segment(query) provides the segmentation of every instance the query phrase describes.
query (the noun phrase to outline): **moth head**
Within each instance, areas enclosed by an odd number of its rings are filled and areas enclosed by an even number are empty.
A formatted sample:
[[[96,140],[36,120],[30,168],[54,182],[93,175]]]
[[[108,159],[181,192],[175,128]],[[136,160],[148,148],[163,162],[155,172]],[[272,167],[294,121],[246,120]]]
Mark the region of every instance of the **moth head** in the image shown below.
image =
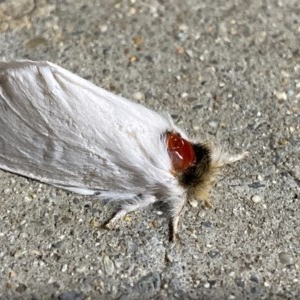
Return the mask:
[[[187,189],[188,193],[188,198],[194,198],[202,201],[205,206],[212,207],[209,197],[209,193],[215,181],[217,176],[220,172],[222,166],[232,163],[244,157],[246,153],[239,155],[230,155],[221,151],[221,149],[207,143],[192,143],[184,139],[177,133],[172,133],[168,132],[166,136],[168,153],[171,159],[173,168],[172,171],[174,175],[178,178],[179,183]]]

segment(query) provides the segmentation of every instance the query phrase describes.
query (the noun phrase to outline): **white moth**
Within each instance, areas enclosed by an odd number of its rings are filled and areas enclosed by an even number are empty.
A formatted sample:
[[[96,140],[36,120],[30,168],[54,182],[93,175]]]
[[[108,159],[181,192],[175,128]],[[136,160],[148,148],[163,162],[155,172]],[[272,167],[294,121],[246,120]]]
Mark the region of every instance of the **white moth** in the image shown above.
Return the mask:
[[[86,195],[93,195],[100,199],[120,201],[120,209],[105,226],[110,228],[128,212],[145,207],[159,200],[167,205],[172,227],[172,240],[177,236],[179,217],[182,209],[188,198],[193,197],[201,200],[209,207],[208,191],[220,166],[239,160],[243,155],[230,156],[219,151],[206,144],[190,142],[185,133],[174,125],[170,117],[165,117],[143,106],[111,93],[58,66],[48,62],[17,61],[0,63],[0,168],[7,171],[31,178],[70,191]]]

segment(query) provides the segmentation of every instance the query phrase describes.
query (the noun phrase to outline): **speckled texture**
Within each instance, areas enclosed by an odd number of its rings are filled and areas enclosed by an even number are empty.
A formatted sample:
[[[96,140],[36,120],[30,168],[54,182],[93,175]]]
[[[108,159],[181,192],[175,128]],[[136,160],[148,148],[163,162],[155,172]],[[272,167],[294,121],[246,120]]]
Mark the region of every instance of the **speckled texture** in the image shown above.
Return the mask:
[[[300,2],[296,0],[278,0],[255,1],[233,0],[116,1],[52,0],[0,0],[0,60],[22,58],[52,61],[114,92],[135,100],[159,111],[168,111],[193,138],[217,141],[233,152],[250,151],[250,156],[242,162],[224,170],[212,193],[215,208],[206,211],[196,204],[187,205],[181,228],[181,244],[169,245],[166,219],[153,208],[131,214],[113,231],[105,231],[98,227],[113,211],[112,207],[20,177],[0,171],[0,290],[2,299],[206,299],[300,299],[300,165],[299,150],[300,126]]]

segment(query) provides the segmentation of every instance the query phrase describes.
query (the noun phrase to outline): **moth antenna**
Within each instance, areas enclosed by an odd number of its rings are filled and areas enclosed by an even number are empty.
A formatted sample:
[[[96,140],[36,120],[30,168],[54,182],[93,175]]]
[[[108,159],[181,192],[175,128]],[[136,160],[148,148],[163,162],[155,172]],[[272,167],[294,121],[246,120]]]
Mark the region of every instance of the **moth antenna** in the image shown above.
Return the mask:
[[[223,152],[221,148],[219,147],[212,147],[211,157],[213,164],[217,167],[221,167],[225,165],[231,164],[242,159],[243,159],[249,155],[249,152],[246,151],[242,153],[238,154],[230,154],[226,152]]]

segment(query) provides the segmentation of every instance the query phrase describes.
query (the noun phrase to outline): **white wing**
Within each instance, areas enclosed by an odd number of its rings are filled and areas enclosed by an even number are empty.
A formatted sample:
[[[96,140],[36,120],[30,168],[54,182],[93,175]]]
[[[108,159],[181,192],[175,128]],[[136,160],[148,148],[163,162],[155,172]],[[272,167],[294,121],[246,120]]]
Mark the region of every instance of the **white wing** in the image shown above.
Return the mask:
[[[110,191],[114,191],[114,196],[121,199],[127,195],[146,192],[150,189],[161,189],[178,185],[176,179],[170,174],[171,164],[162,135],[168,130],[180,131],[173,124],[171,120],[163,117],[151,110],[102,89],[62,68],[48,62],[19,61],[10,63],[0,63],[0,168],[53,185],[69,190],[84,194],[91,194],[101,191],[108,191],[105,195],[109,196]]]

